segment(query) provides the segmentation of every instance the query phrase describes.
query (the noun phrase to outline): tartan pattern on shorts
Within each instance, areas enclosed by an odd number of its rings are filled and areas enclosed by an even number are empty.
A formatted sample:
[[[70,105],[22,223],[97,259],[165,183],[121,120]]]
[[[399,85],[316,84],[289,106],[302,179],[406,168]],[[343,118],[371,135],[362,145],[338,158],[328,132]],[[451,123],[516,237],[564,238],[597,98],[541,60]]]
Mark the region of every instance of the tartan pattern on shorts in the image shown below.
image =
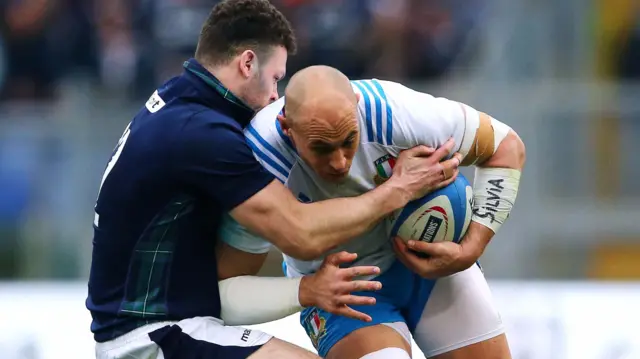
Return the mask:
[[[176,243],[178,239],[176,223],[179,219],[193,211],[194,205],[194,200],[186,196],[181,196],[171,201],[154,219],[147,228],[136,245],[130,265],[124,299],[120,309],[121,315],[141,317],[140,325],[144,325],[151,321],[158,320],[167,314],[167,304],[166,299],[170,268]]]

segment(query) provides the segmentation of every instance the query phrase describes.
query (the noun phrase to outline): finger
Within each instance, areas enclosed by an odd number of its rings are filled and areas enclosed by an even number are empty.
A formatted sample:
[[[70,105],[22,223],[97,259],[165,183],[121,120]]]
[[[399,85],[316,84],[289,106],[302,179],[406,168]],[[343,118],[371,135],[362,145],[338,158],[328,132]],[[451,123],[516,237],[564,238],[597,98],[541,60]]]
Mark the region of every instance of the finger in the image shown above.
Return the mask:
[[[462,161],[464,158],[464,157],[461,153],[457,152],[456,152],[452,158],[456,158],[458,160],[458,164],[461,165]]]
[[[341,284],[341,291],[345,293],[357,292],[364,291],[376,291],[382,289],[382,283],[377,281],[351,281]]]
[[[407,244],[408,248],[415,251],[433,256],[440,256],[449,254],[448,248],[442,243],[431,243],[422,241],[418,241],[410,240]]]
[[[445,174],[445,179],[446,179],[450,178],[453,172],[459,167],[461,162],[459,158],[459,156],[454,155],[453,157],[445,161],[441,162],[442,168],[443,166],[443,171]]]
[[[340,315],[346,317],[367,322],[371,322],[371,319],[372,320],[370,316],[361,312],[355,310],[347,306],[343,306],[338,309],[334,311],[334,314]]]
[[[422,271],[431,269],[431,260],[427,258],[419,258],[416,254],[412,253],[410,248],[400,239],[396,237],[396,241],[394,241],[394,245],[396,248],[396,258],[406,267],[414,271]]]
[[[400,237],[395,237],[393,240],[394,247],[399,251],[402,252],[406,252],[408,248],[407,247],[406,242]]]
[[[419,145],[404,151],[409,153],[408,154],[408,155],[414,157],[426,157],[430,156],[434,153],[435,153],[436,149],[423,145]]]
[[[342,264],[353,262],[357,257],[357,254],[344,251],[336,253],[329,255],[326,259],[326,263],[331,264],[329,265],[339,266]]]
[[[365,296],[351,295],[343,295],[336,300],[340,305],[353,306],[368,306],[376,304],[376,298],[372,297]]]
[[[459,169],[455,169],[452,174],[451,176],[452,177],[442,181],[435,186],[435,189],[438,189],[443,188],[449,185],[455,181],[459,173]]]
[[[455,142],[453,138],[451,138],[446,142],[433,153],[432,157],[438,161],[439,161],[445,158],[450,154],[453,149],[455,145]]]
[[[396,253],[396,258],[407,267],[411,268],[407,259],[407,258],[409,254],[407,246],[401,238],[396,237],[393,242],[394,249]]]
[[[376,266],[356,266],[353,267],[341,269],[341,273],[343,279],[350,279],[361,276],[370,275],[376,275],[380,273],[380,268]]]
[[[442,168],[442,172],[443,180],[445,181],[452,178],[455,170],[454,168],[450,168],[449,166],[444,166],[443,164]]]

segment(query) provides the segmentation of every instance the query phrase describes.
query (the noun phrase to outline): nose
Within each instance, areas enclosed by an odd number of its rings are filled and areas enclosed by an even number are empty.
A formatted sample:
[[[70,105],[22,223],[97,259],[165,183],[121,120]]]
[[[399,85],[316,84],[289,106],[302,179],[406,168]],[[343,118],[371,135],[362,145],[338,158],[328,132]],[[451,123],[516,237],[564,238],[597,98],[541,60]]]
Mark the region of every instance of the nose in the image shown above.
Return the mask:
[[[338,172],[344,172],[347,168],[347,159],[343,151],[341,150],[337,150],[332,153],[329,164],[333,171]]]
[[[274,102],[279,99],[278,92],[277,86],[276,86],[270,97],[270,102]]]

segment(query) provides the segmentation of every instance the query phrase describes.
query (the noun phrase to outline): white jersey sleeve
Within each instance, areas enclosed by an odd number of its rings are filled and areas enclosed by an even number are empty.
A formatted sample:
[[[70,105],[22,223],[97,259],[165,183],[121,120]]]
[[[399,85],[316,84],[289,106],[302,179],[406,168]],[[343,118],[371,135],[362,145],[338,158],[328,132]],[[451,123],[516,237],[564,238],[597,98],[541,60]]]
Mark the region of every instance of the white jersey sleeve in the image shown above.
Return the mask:
[[[255,157],[261,164],[281,182],[285,183],[296,160],[291,144],[280,128],[277,118],[284,106],[284,98],[282,98],[257,113],[254,118],[244,131],[247,142],[252,149]],[[230,215],[226,214],[223,217],[217,234],[221,240],[234,248],[250,253],[258,254],[268,252],[271,247],[271,243],[252,233],[233,219]]]
[[[362,134],[383,145],[403,149],[409,148],[419,145],[438,147],[444,144],[452,136],[456,143],[455,149],[464,155],[468,153],[474,139],[475,133],[478,128],[480,113],[471,107],[461,103],[443,98],[437,98],[431,95],[413,90],[399,83],[374,79],[354,82],[359,91],[364,98],[364,107],[368,133]]]

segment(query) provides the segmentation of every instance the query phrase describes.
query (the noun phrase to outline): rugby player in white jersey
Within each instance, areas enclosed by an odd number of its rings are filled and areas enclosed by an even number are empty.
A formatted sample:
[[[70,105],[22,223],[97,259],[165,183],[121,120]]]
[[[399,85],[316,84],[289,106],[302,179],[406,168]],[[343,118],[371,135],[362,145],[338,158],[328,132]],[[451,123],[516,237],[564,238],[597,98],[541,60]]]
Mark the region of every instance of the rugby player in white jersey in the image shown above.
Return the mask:
[[[314,66],[298,72],[290,81],[284,97],[260,111],[244,132],[256,157],[302,201],[309,202],[331,198],[356,196],[373,189],[391,175],[394,160],[401,151],[417,145],[426,145],[434,148],[451,144],[452,137],[463,165],[476,165],[472,222],[461,243],[405,243],[398,239],[390,242],[388,222],[379,224],[368,233],[337,249],[359,254],[353,265],[377,265],[383,273],[375,279],[383,284],[383,290],[373,293],[377,303],[371,307],[353,307],[369,316],[373,320],[363,321],[337,316],[316,308],[305,308],[301,315],[301,322],[321,356],[332,359],[350,359],[411,358],[411,333],[426,357],[442,359],[494,359],[511,358],[501,319],[493,303],[488,285],[476,262],[495,233],[508,217],[516,197],[525,156],[524,145],[515,132],[506,125],[464,104],[414,91],[397,83],[373,80],[351,82],[337,70],[323,66]],[[270,245],[241,228],[229,218],[224,226],[227,240],[256,253],[267,251]],[[295,278],[314,273],[323,260],[299,260],[285,255],[285,269],[287,276]],[[418,258],[409,249],[429,254],[429,258]]]

